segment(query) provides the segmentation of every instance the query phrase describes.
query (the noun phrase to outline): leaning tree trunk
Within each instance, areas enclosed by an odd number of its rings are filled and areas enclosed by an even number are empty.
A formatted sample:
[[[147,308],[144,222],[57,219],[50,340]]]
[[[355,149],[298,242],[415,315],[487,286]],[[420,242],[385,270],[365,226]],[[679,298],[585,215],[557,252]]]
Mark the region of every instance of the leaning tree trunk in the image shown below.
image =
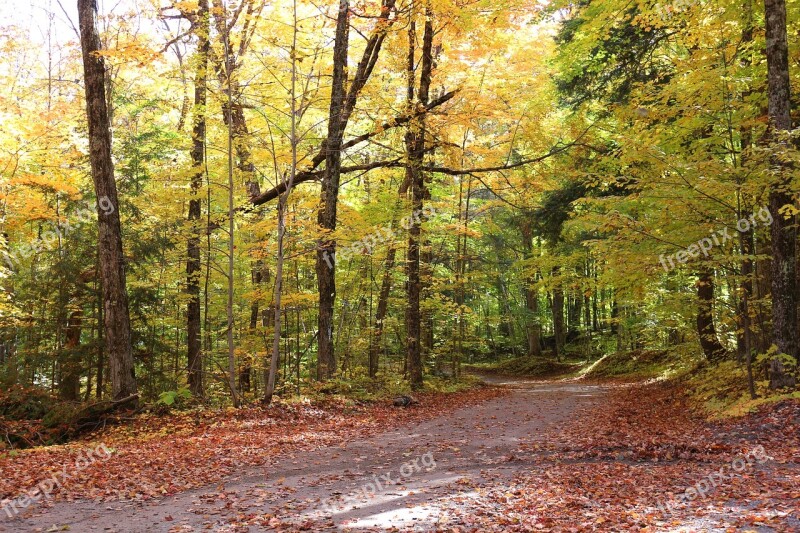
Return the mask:
[[[379,357],[383,341],[384,323],[388,310],[388,301],[391,290],[392,282],[392,273],[395,263],[397,248],[396,244],[393,240],[390,244],[384,264],[384,272],[378,297],[378,302],[373,327],[371,343],[369,347],[369,376],[372,378],[376,377],[379,369]],[[406,178],[400,186],[398,193],[401,198],[406,195],[410,184]],[[398,224],[397,217],[393,216],[391,227],[396,228]]]
[[[768,99],[769,137],[773,144],[772,166],[778,175],[777,182],[772,186],[769,196],[769,208],[774,221],[771,227],[772,253],[771,277],[773,340],[780,354],[785,354],[798,361],[798,347],[796,264],[795,252],[797,235],[794,218],[787,218],[781,211],[784,206],[795,204],[790,188],[790,165],[779,154],[786,151],[788,141],[787,134],[792,125],[790,111],[790,85],[785,0],[765,0],[766,38],[766,50],[768,73]],[[770,362],[770,388],[777,388],[794,385],[794,379],[785,373],[782,361],[777,357]]]
[[[117,400],[135,395],[137,390],[131,343],[131,332],[118,200],[111,149],[111,130],[105,90],[105,66],[101,51],[101,41],[95,24],[96,0],[78,0],[78,9],[81,44],[83,59],[91,168],[95,191],[98,201],[103,208],[98,208],[100,274],[102,285],[105,347],[109,357],[113,399]]]
[[[706,269],[702,269],[698,274],[697,288],[698,306],[696,325],[701,346],[706,359],[713,362],[722,359],[725,355],[725,350],[719,341],[714,322],[713,314],[714,294],[714,288],[713,271]]]
[[[197,16],[200,25],[196,33],[199,39],[197,63],[195,75],[194,118],[192,137],[193,144],[191,154],[194,170],[191,180],[191,198],[189,204],[188,218],[190,226],[190,234],[187,244],[187,292],[189,299],[187,306],[187,370],[189,387],[194,397],[203,397],[204,393],[201,342],[200,274],[201,270],[200,240],[201,201],[198,195],[203,183],[205,156],[207,86],[207,69],[210,46],[209,39],[209,13],[208,0],[200,0]]]

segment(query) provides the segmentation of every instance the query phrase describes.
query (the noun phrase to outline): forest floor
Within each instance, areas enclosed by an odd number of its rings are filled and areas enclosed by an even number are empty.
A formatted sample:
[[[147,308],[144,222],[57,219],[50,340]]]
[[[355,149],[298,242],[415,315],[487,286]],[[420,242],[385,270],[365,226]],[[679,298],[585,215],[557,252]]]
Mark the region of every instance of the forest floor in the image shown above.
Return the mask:
[[[786,401],[735,421],[708,423],[692,416],[675,385],[592,384],[581,381],[537,381],[486,377],[495,387],[448,395],[422,395],[418,406],[400,410],[385,406],[278,406],[216,419],[177,418],[143,440],[141,427],[112,428],[96,436],[112,451],[110,458],[68,471],[80,450],[100,440],[0,458],[0,495],[6,498],[48,476],[49,471],[64,472],[68,479],[48,500],[21,510],[12,520],[0,515],[0,531],[106,531],[119,532],[359,530],[363,531],[800,531],[800,401]]]

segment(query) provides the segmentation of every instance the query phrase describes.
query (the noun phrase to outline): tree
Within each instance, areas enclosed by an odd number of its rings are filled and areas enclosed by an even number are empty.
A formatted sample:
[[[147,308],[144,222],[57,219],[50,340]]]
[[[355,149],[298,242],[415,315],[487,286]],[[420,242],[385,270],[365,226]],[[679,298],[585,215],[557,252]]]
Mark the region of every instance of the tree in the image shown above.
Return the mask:
[[[407,157],[406,180],[410,183],[411,201],[411,220],[408,237],[407,278],[407,304],[406,317],[407,339],[407,365],[411,387],[419,390],[423,384],[422,337],[420,303],[422,288],[420,276],[420,256],[422,213],[425,194],[425,175],[423,170],[426,141],[424,116],[411,122],[405,136],[405,144]],[[416,91],[416,102],[423,107],[428,104],[433,71],[433,14],[430,7],[426,5],[419,81]],[[415,21],[412,19],[409,25],[409,47],[407,71],[409,75],[408,96],[409,108],[414,106],[415,49],[416,33]]]
[[[336,22],[336,33],[333,52],[333,68],[325,159],[325,172],[322,183],[321,204],[318,216],[318,224],[323,232],[329,233],[335,230],[341,170],[341,154],[343,137],[347,122],[346,105],[347,66],[349,42],[349,0],[340,0]],[[336,370],[333,329],[333,308],[336,294],[335,271],[335,242],[326,234],[318,247],[316,266],[319,296],[317,377],[322,380],[330,378]]]
[[[99,203],[97,212],[99,231],[98,237],[100,276],[102,285],[105,344],[111,367],[112,396],[117,401],[137,394],[137,388],[131,344],[131,331],[118,199],[111,149],[111,131],[106,96],[106,75],[101,43],[95,21],[96,13],[96,0],[78,0],[78,11],[83,62],[89,138],[90,160],[95,192]]]
[[[697,332],[704,355],[709,361],[716,362],[723,358],[725,354],[725,349],[719,341],[714,321],[714,279],[712,270],[706,268],[701,270],[698,274],[697,289],[698,305],[697,320]]]
[[[773,157],[771,162],[778,179],[769,191],[769,208],[774,221],[771,227],[772,264],[771,271],[773,341],[779,353],[787,355],[796,363],[798,359],[798,339],[796,253],[797,229],[792,210],[786,211],[787,206],[793,206],[795,202],[791,188],[790,172],[793,166],[783,158],[789,146],[788,132],[792,129],[791,114],[790,85],[785,0],[765,0],[766,44],[768,99],[769,138],[772,142]],[[786,375],[780,357],[775,357],[770,362],[770,388],[777,388],[794,385],[794,378]]]
[[[288,200],[292,190],[297,170],[298,146],[297,126],[298,118],[297,93],[297,38],[298,32],[297,1],[293,0],[292,9],[292,38],[290,52],[291,69],[290,102],[290,123],[289,140],[291,147],[291,159],[287,186],[286,191],[279,196],[277,208],[277,240],[276,275],[274,293],[274,328],[272,352],[264,399],[266,403],[270,403],[274,394],[280,354],[282,303],[285,258],[284,251],[284,241],[286,233],[286,215]]]
[[[188,302],[187,307],[187,371],[189,387],[194,396],[203,398],[204,392],[201,341],[200,273],[201,269],[200,247],[201,225],[201,201],[198,194],[202,186],[205,172],[206,115],[207,93],[207,71],[210,46],[209,34],[210,30],[210,22],[208,0],[200,0],[198,5],[196,33],[199,41],[195,69],[194,116],[192,135],[192,153],[193,173],[190,184],[192,196],[189,203],[188,221],[191,227],[187,245],[187,262],[186,266]]]
[[[323,234],[317,249],[316,271],[318,282],[319,303],[318,326],[318,350],[317,373],[318,379],[329,379],[335,371],[333,308],[336,296],[336,265],[335,261],[336,243],[329,235],[336,229],[340,179],[342,171],[341,158],[344,147],[343,140],[344,133],[361,91],[365,86],[375,67],[391,21],[390,16],[394,8],[395,0],[383,0],[376,28],[370,37],[348,88],[347,66],[349,43],[349,0],[340,0],[336,26],[336,34],[333,53],[333,70],[327,133],[322,152],[326,166],[322,179],[321,205],[318,215],[318,223]],[[283,185],[284,191],[288,184]]]

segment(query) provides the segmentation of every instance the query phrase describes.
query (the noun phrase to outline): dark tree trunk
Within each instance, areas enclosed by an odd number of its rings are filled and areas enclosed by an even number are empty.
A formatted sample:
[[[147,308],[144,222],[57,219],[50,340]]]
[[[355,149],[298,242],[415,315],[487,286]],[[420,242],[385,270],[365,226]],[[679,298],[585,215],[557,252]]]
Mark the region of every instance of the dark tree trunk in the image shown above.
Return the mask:
[[[714,285],[713,272],[710,270],[702,270],[698,275],[698,280],[696,284],[698,301],[697,322],[697,331],[705,357],[710,361],[717,361],[721,359],[725,356],[725,348],[720,344],[715,327],[713,315],[714,303]]]
[[[321,206],[318,215],[318,223],[324,232],[333,232],[336,228],[336,222],[341,163],[342,140],[349,118],[355,107],[359,93],[368,80],[375,66],[387,32],[393,21],[390,17],[396,0],[383,0],[377,26],[367,43],[350,85],[347,90],[347,57],[349,45],[349,0],[340,0],[333,54],[333,69],[328,131],[322,150],[326,166],[322,181]],[[333,328],[334,323],[335,283],[335,241],[326,236],[318,244],[316,263],[319,298],[318,331],[318,357],[317,376],[321,381],[330,378],[336,370]]]
[[[538,357],[542,355],[541,338],[541,327],[539,323],[539,312],[538,291],[534,286],[536,280],[535,276],[528,276],[525,281],[525,297],[527,314],[526,321],[527,344],[528,348],[527,352],[529,356]],[[529,221],[523,221],[520,227],[523,239],[523,248],[526,254],[526,258],[531,258],[533,255],[533,235],[531,226]]]
[[[564,355],[564,350],[566,334],[564,320],[564,293],[559,280],[556,284],[553,290],[552,297],[552,313],[554,330],[555,350],[555,356],[560,359]],[[560,267],[554,267],[552,271],[554,277],[560,276]]]
[[[369,376],[374,378],[377,375],[383,334],[384,322],[388,309],[388,300],[391,289],[391,277],[395,262],[396,249],[393,244],[387,252],[387,256],[385,260],[385,268],[379,294],[373,330],[373,339],[369,349]]]
[[[209,39],[209,13],[208,0],[200,0],[197,18],[199,25],[197,35],[199,39],[195,77],[194,112],[194,121],[192,135],[193,146],[191,154],[194,170],[191,180],[191,198],[189,204],[188,218],[190,226],[190,236],[187,243],[187,292],[189,299],[187,306],[187,370],[189,387],[192,394],[199,398],[204,397],[203,370],[203,363],[201,347],[201,319],[200,286],[201,260],[200,248],[201,228],[201,201],[198,195],[203,183],[205,158],[207,83],[207,69],[210,46]]]
[[[568,313],[568,332],[570,333],[570,337],[576,336],[580,329],[580,322],[582,309],[583,297],[581,293],[577,291],[571,293],[569,300]]]
[[[104,343],[102,342],[103,332],[103,327],[100,325],[104,323],[102,308],[102,298],[96,299],[96,309],[97,327],[96,332],[97,356],[96,367],[97,383],[95,396],[97,400],[101,400],[104,392],[105,384],[106,365]]]
[[[80,401],[80,395],[81,357],[80,351],[83,314],[82,310],[75,310],[70,315],[65,330],[65,341],[64,350],[60,362],[60,372],[59,395],[62,400],[69,401]]]
[[[769,209],[774,220],[771,227],[772,249],[771,283],[772,305],[772,336],[779,353],[788,355],[797,361],[798,351],[797,295],[796,278],[796,243],[797,235],[794,219],[785,217],[781,210],[785,205],[793,205],[794,201],[789,186],[791,165],[783,160],[781,155],[773,155],[772,166],[777,172],[778,180],[771,188],[769,196]],[[790,85],[785,0],[765,0],[766,38],[766,50],[768,74],[768,95],[769,137],[773,144],[774,153],[785,151],[788,140],[786,133],[791,130],[790,101]],[[770,388],[777,388],[794,385],[794,379],[784,372],[783,364],[779,358],[774,358],[770,364]]]
[[[752,257],[754,253],[754,234],[752,228],[746,232],[740,232],[740,244],[742,257],[741,268],[741,292],[738,311],[737,354],[740,363],[746,364],[748,376],[748,385],[751,398],[756,399],[756,394],[752,367],[754,346],[750,304],[754,293],[753,279],[754,273],[754,265]]]
[[[333,54],[333,68],[329,115],[328,132],[326,140],[326,168],[322,182],[321,205],[318,215],[318,224],[324,232],[333,232],[336,228],[337,209],[341,163],[341,148],[345,125],[346,78],[347,60],[349,44],[349,0],[340,0]],[[321,380],[329,379],[336,369],[333,328],[334,323],[335,283],[335,241],[325,235],[319,244],[317,252],[316,269],[318,281],[319,304],[318,327],[319,332],[317,377]]]
[[[527,327],[528,355],[538,357],[542,355],[541,340],[541,328],[538,315],[539,310],[538,297],[538,292],[533,286],[536,280],[532,277],[526,278],[526,288],[525,292],[526,306],[528,312]]]
[[[102,283],[104,320],[104,336],[111,369],[112,397],[117,400],[135,395],[137,390],[131,344],[131,333],[118,201],[111,150],[111,131],[105,89],[105,69],[100,40],[95,23],[96,9],[96,0],[78,0],[78,11],[84,71],[89,137],[90,159],[95,192],[100,204],[98,210],[100,275]]]
[[[617,351],[621,351],[622,347],[622,329],[620,326],[620,307],[617,300],[616,295],[612,294],[612,299],[610,313],[610,329],[612,334],[617,340]]]
[[[741,267],[741,280],[739,300],[737,311],[737,356],[739,363],[747,363],[749,385],[751,396],[755,398],[754,386],[752,376],[752,353],[753,349],[752,330],[750,315],[750,305],[754,292],[753,282],[754,266],[753,260],[755,235],[753,228],[749,227],[746,232],[739,231],[740,252],[742,256]],[[741,41],[746,45],[752,42],[754,29],[752,0],[744,0],[742,20],[743,27]],[[739,166],[744,170],[752,142],[752,129],[749,124],[740,128],[741,148],[739,160]],[[745,218],[745,214],[752,212],[748,201],[746,197],[742,201],[744,206],[739,213],[739,219]],[[742,68],[749,68],[752,59],[748,55],[739,60]],[[742,101],[748,100],[752,92],[747,88],[742,94]]]
[[[421,297],[423,301],[429,297],[432,275],[432,246],[430,240],[426,240],[423,244],[420,257],[421,265]],[[422,330],[423,343],[422,348],[423,361],[428,360],[432,353],[435,339],[433,311],[429,308],[422,312],[423,325]],[[429,197],[426,191],[426,197]]]
[[[412,389],[420,389],[423,384],[423,372],[421,342],[421,318],[420,305],[421,295],[420,262],[421,215],[425,193],[424,174],[422,170],[425,147],[425,121],[422,117],[411,123],[405,137],[405,141],[408,159],[407,178],[411,185],[412,209],[408,241],[407,276],[407,308],[406,315],[407,337],[407,363],[410,382]],[[426,9],[419,86],[416,99],[423,106],[428,103],[431,82],[433,57],[432,53],[433,39],[432,13]],[[415,38],[415,27],[413,21],[409,27],[409,58],[413,58],[413,49]],[[413,71],[413,65],[409,64],[409,71]]]

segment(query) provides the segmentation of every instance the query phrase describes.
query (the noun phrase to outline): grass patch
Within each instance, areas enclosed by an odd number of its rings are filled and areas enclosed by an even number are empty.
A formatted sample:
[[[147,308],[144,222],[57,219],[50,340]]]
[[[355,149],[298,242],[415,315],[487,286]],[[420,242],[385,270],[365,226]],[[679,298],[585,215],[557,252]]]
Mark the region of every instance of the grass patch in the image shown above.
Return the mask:
[[[374,379],[364,375],[348,378],[338,377],[325,382],[314,383],[308,396],[313,400],[326,400],[332,397],[363,402],[370,402],[388,400],[400,395],[414,395],[408,381],[399,377],[383,375],[379,373]],[[474,389],[483,384],[478,377],[464,373],[459,379],[431,376],[425,375],[422,392],[449,393],[462,392]]]
[[[624,378],[647,379],[667,379],[681,376],[695,368],[697,364],[696,356],[688,355],[682,355],[676,351],[658,350],[636,350],[608,354],[589,367],[581,376],[589,378]]]
[[[560,362],[552,359],[536,357],[523,356],[498,362],[473,364],[466,366],[469,370],[507,375],[535,377],[546,377],[550,378],[554,377],[571,375],[581,368],[582,363],[578,363]]]
[[[731,359],[715,365],[701,364],[685,380],[686,390],[693,408],[701,412],[706,418],[718,420],[743,416],[756,411],[760,406],[776,403],[788,399],[800,399],[800,391],[771,391],[767,380],[755,380],[756,399],[752,399],[748,389],[746,367]]]

